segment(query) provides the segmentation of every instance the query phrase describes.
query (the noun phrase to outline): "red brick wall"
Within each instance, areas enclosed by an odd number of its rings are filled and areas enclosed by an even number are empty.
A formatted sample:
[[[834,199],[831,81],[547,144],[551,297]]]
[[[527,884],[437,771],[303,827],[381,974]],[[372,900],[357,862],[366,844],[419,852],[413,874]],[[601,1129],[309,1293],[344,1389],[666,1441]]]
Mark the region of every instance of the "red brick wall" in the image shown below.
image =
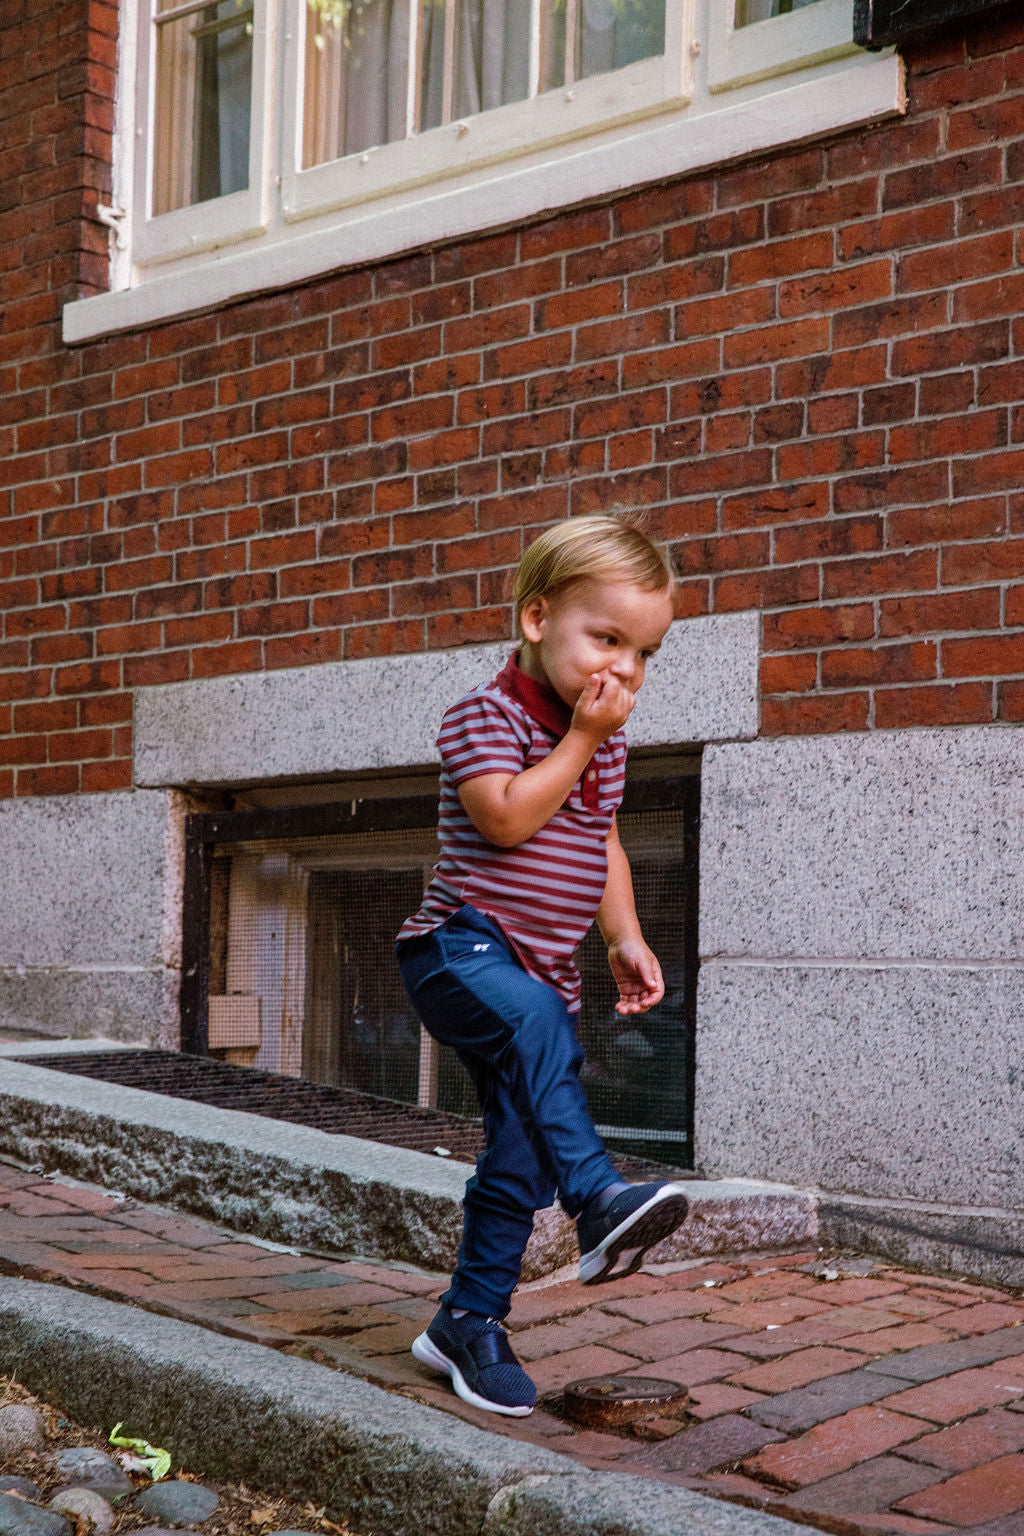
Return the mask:
[[[910,52],[907,120],[498,234],[76,349],[58,343],[59,301],[100,282],[94,208],[109,150],[113,9],[42,3],[4,32],[4,319],[0,339],[0,795],[46,793],[129,785],[131,690],[169,681],[504,637],[510,633],[508,574],[530,532],[544,522],[618,501],[645,503],[676,553],[682,616],[758,607],[763,613],[762,727],[765,734],[1024,719],[1024,156],[1024,21],[979,24]]]

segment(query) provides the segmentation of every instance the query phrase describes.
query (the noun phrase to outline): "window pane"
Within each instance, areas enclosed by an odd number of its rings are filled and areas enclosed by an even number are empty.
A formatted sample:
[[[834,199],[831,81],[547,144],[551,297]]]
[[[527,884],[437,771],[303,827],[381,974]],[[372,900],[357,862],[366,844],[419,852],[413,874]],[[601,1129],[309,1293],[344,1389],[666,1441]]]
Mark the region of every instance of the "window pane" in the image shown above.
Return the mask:
[[[307,899],[306,994],[302,1055],[302,1074],[317,1082],[339,1084],[391,1099],[416,1103],[420,1046],[420,1023],[403,989],[390,939],[398,914],[415,910],[424,889],[422,868],[407,870],[353,870],[315,872],[310,876]]]
[[[539,88],[541,92],[562,86],[565,82],[567,16],[569,8],[565,0],[541,0],[540,15],[540,79]]]
[[[531,0],[456,0],[456,52],[453,103],[453,117],[461,118],[529,97]]]
[[[419,98],[416,127],[421,131],[438,126],[451,118],[445,114],[445,55],[446,9],[444,0],[421,0],[419,20]]]
[[[660,1131],[668,1145],[689,1132],[688,1074],[694,1038],[687,1022],[688,963],[686,914],[695,888],[696,867],[693,847],[688,848],[684,811],[660,810],[619,816],[619,833],[630,857],[637,908],[645,938],[661,962],[666,985],[665,1000],[644,1014],[621,1016],[614,1011],[618,993],[610,974],[605,947],[596,928],[583,940],[578,956],[584,987],[579,1033],[588,1057],[581,1072],[590,1109],[596,1123],[641,1131],[641,1136],[622,1135],[620,1141],[657,1141]],[[676,1143],[675,1159],[691,1155],[685,1141]]]
[[[665,0],[578,0],[576,42],[576,78],[584,78],[617,69],[636,61],[663,53],[665,46]]]
[[[310,13],[306,47],[305,70],[303,166],[316,165],[405,137],[409,49],[409,0],[355,0],[337,28]]]
[[[740,27],[798,10],[810,4],[817,3],[817,0],[736,0],[735,13],[735,26]]]
[[[200,6],[163,23],[157,19],[156,140],[154,148],[153,212],[157,215],[248,187],[252,58],[252,7],[242,8],[233,0],[219,0],[217,4]],[[168,9],[173,0],[161,0],[161,9]]]

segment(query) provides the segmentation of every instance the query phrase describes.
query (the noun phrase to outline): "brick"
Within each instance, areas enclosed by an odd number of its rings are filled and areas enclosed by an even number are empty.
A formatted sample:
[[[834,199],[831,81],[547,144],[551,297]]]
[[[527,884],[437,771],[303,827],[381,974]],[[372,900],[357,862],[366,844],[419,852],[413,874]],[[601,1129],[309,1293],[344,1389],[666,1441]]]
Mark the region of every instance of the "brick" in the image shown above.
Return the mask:
[[[600,1344],[585,1346],[532,1363],[530,1373],[541,1392],[560,1391],[567,1383],[596,1375],[619,1374],[637,1366],[636,1358]]]
[[[942,571],[943,585],[948,586],[988,581],[1003,581],[1024,575],[1024,539],[1007,538],[1002,540],[950,546],[942,551]]]
[[[784,1497],[775,1508],[779,1515],[798,1510],[820,1515],[835,1515],[856,1521],[860,1516],[889,1509],[894,1502],[928,1487],[936,1481],[936,1471],[894,1456],[882,1456]]]
[[[929,590],[936,588],[938,576],[938,557],[936,551],[921,551],[910,554],[881,554],[871,557],[830,561],[824,565],[822,573],[822,595],[827,598],[866,597],[888,592]]]
[[[1006,532],[1006,506],[1004,497],[994,496],[977,500],[959,501],[941,506],[904,507],[892,511],[887,518],[888,542],[891,547],[937,543],[953,546],[961,540],[988,539]]]
[[[713,1321],[675,1319],[662,1323],[616,1332],[608,1339],[609,1347],[622,1350],[643,1360],[654,1360],[670,1352],[675,1355],[706,1346],[743,1331],[740,1327],[723,1320],[720,1313]]]
[[[1024,1508],[1024,1455],[1016,1454],[998,1458],[956,1475],[939,1485],[913,1494],[901,1501],[897,1507],[911,1514],[941,1521],[945,1520],[959,1526],[974,1525],[1016,1512]]]
[[[747,1389],[730,1386],[717,1382],[691,1385],[688,1394],[687,1411],[700,1421],[739,1411],[764,1401],[763,1396]]]
[[[727,1321],[751,1329],[771,1327],[776,1328],[805,1318],[830,1312],[829,1305],[808,1295],[796,1296],[783,1296],[760,1302],[752,1302],[732,1307],[721,1315]]]
[[[824,653],[821,664],[822,684],[827,687],[852,686],[880,683],[917,682],[936,677],[938,648],[934,642],[920,642],[903,646],[876,646],[872,648],[850,648]],[[837,1336],[830,1324],[827,1332],[832,1338]]]
[[[646,1471],[673,1472],[693,1476],[736,1461],[770,1443],[784,1438],[780,1433],[735,1414],[726,1414],[689,1429],[667,1441],[633,1453],[630,1459],[631,1465]]]
[[[810,1429],[798,1438],[764,1448],[743,1465],[750,1475],[766,1477],[788,1488],[800,1488],[847,1470],[851,1467],[870,1460],[926,1432],[927,1426],[920,1420],[876,1406],[862,1406]]]
[[[965,639],[947,639],[942,642],[942,667],[945,675],[952,677],[987,676],[1024,672],[1024,636],[1017,634],[1006,634]]]
[[[919,1348],[865,1367],[870,1371],[876,1371],[909,1381],[927,1382],[968,1369],[1004,1360],[1013,1362],[1024,1355],[1024,1336],[1019,1329],[1005,1328],[980,1336]]]
[[[847,1373],[812,1382],[806,1386],[777,1394],[750,1408],[750,1416],[763,1423],[793,1433],[799,1433],[892,1394],[897,1379],[855,1368]]]
[[[601,1341],[611,1348],[620,1348],[610,1337],[620,1331],[620,1320],[592,1308],[566,1320],[536,1325],[518,1333],[516,1340],[516,1352],[523,1360],[532,1361],[556,1354],[561,1354]],[[638,1352],[623,1345],[624,1352],[637,1356]]]
[[[1007,229],[973,238],[940,245],[925,250],[906,252],[897,259],[897,291],[915,291],[920,289],[956,287],[973,279],[1006,271],[1013,266],[1013,230]]]
[[[776,530],[773,541],[773,559],[779,565],[843,555],[860,554],[882,549],[885,541],[884,520],[878,515],[864,517],[849,517],[790,526]]]
[[[997,320],[984,324],[976,324],[895,341],[892,350],[891,368],[894,377],[933,372],[948,372],[951,367],[996,362],[1008,356],[1010,349],[1010,333],[1008,321]]]
[[[813,648],[845,641],[872,638],[874,631],[874,609],[869,603],[841,605],[827,608],[803,607],[780,613],[763,615],[763,642],[766,651]]]
[[[749,249],[731,251],[728,258],[728,286],[739,287],[754,283],[790,279],[794,273],[818,270],[826,273],[833,262],[833,237],[830,231],[820,231],[768,242]]]
[[[729,1377],[735,1372],[739,1357],[736,1353],[728,1354],[722,1349],[698,1348],[690,1351],[663,1356],[645,1367],[646,1374],[677,1381],[683,1386],[689,1387]]]
[[[1019,488],[1024,470],[1024,450],[1006,449],[1002,452],[982,454],[973,458],[954,461],[952,467],[953,494],[957,497],[980,495],[1001,490],[1015,490]]]
[[[963,1471],[997,1459],[1004,1455],[1024,1451],[1024,1415],[1011,1413],[997,1407],[924,1436],[913,1444],[904,1447],[900,1454],[948,1471]]]
[[[839,1348],[815,1347],[796,1351],[781,1359],[772,1360],[728,1375],[729,1384],[738,1385],[765,1392],[781,1392],[848,1371],[856,1366],[856,1356]],[[897,1405],[898,1412],[903,1405]]]
[[[936,1325],[953,1328],[958,1334],[972,1336],[991,1332],[1006,1327],[1024,1324],[1024,1304],[1018,1303],[984,1302],[974,1306],[960,1307],[948,1312],[934,1315],[933,1320]]]
[[[945,1424],[984,1408],[1011,1402],[1022,1395],[1022,1383],[1010,1379],[997,1363],[986,1367],[960,1371],[911,1388],[883,1400],[883,1406]]]

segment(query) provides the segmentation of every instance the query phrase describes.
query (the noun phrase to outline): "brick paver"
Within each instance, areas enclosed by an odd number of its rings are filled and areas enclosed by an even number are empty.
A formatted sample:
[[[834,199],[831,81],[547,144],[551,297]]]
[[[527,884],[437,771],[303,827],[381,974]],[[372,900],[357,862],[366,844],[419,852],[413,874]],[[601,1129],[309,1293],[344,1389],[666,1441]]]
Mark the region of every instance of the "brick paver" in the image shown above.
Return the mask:
[[[1015,1414],[997,1407],[925,1436],[902,1452],[914,1459],[951,1471],[963,1471],[1008,1454],[1024,1451],[1024,1414]]]
[[[769,1447],[746,1463],[745,1470],[792,1488],[804,1487],[874,1458],[906,1442],[918,1439],[927,1428],[923,1421],[872,1405],[860,1407],[816,1426],[800,1436]]]
[[[948,1423],[984,1408],[993,1407],[1013,1400],[1021,1395],[1021,1383],[1013,1382],[998,1366],[962,1371],[898,1393],[881,1400],[883,1406],[940,1423]]]
[[[971,1469],[903,1500],[898,1508],[912,1514],[961,1526],[974,1525],[1019,1511],[1024,1507],[1024,1455],[1018,1454],[996,1459]]]
[[[487,1429],[562,1452],[588,1466],[660,1479],[848,1536],[885,1532],[911,1536],[1024,1536],[1024,1299],[989,1287],[911,1272],[867,1256],[752,1252],[650,1267],[627,1279],[592,1288],[567,1278],[518,1292],[508,1323],[516,1347],[543,1394],[536,1413],[523,1420],[498,1419],[459,1401],[440,1377],[414,1360],[408,1346],[432,1314],[446,1278],[404,1265],[297,1252],[59,1179],[44,1178],[0,1161],[0,1274],[26,1274],[169,1313],[238,1338],[304,1353]],[[683,1410],[617,1429],[575,1426],[562,1412],[562,1388],[580,1377],[612,1374],[677,1380],[690,1394]]]

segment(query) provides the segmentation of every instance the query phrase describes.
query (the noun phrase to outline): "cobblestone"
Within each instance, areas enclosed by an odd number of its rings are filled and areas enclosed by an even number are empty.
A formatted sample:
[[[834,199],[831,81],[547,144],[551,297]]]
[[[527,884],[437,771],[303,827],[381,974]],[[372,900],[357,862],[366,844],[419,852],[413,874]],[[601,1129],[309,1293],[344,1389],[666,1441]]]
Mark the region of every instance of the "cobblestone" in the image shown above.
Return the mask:
[[[584,1465],[668,1481],[850,1536],[887,1532],[911,1536],[1024,1536],[1024,1300],[981,1285],[912,1273],[868,1256],[763,1253],[653,1267],[607,1286],[589,1287],[558,1277],[517,1294],[508,1322],[514,1346],[537,1382],[543,1400],[530,1418],[503,1421],[459,1401],[443,1379],[414,1360],[408,1346],[432,1315],[446,1277],[355,1257],[287,1252],[176,1214],[120,1201],[101,1191],[0,1164],[0,1273],[43,1277],[183,1318],[240,1339],[303,1353],[494,1432],[557,1450]],[[561,1415],[561,1389],[582,1376],[627,1374],[676,1380],[691,1393],[684,1416],[615,1431],[575,1426]]]

